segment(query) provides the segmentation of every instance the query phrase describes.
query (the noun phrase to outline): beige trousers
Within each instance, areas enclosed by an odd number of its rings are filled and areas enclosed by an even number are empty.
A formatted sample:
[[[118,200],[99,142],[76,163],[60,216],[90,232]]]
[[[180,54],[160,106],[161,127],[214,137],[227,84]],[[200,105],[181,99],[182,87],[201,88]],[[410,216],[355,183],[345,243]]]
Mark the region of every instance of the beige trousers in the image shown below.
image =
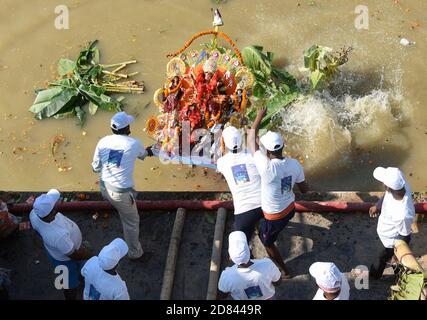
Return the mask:
[[[101,187],[101,192],[104,198],[110,202],[119,213],[123,228],[124,239],[127,244],[129,248],[128,256],[132,259],[136,259],[142,256],[144,252],[141,246],[139,239],[139,227],[140,219],[137,208],[135,198],[132,192],[128,192],[122,193],[114,192],[103,187]]]

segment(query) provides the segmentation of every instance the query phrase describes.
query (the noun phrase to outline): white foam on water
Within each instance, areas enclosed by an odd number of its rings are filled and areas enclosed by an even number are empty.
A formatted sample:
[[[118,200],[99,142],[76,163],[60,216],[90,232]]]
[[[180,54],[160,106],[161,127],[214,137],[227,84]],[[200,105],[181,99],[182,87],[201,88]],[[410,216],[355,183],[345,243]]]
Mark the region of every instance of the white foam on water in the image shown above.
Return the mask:
[[[281,115],[283,122],[280,127],[286,139],[287,151],[293,156],[304,159],[305,169],[312,170],[326,166],[348,166],[351,161],[350,157],[351,153],[355,148],[362,149],[368,149],[384,141],[389,133],[397,127],[401,118],[400,112],[396,111],[402,103],[402,96],[386,90],[376,89],[365,95],[356,97],[349,94],[335,97],[326,91],[300,100],[284,110]]]

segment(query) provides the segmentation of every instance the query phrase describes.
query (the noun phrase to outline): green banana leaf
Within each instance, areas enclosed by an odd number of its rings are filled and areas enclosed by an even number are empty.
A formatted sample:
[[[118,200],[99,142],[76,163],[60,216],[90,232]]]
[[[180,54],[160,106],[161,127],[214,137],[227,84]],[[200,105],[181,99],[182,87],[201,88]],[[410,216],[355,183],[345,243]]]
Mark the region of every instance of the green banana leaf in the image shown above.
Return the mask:
[[[311,90],[314,91],[315,90],[322,89],[324,86],[332,77],[338,70],[338,65],[335,65],[334,58],[331,54],[332,50],[331,48],[315,45],[314,45],[308,49],[304,52],[304,65],[306,69],[310,70],[311,74],[310,75]]]
[[[273,119],[278,113],[297,99],[299,95],[299,93],[295,92],[294,93],[288,94],[278,94],[269,101],[266,106],[267,108],[267,113],[263,119],[260,125],[260,129],[271,129],[272,126],[270,126],[271,122]]]
[[[272,73],[273,71],[273,74],[277,79],[288,87],[290,91],[295,91],[299,90],[297,81],[295,77],[285,70],[280,69],[276,68],[273,68]]]
[[[267,55],[262,52],[263,47],[257,46],[247,46],[242,51],[242,57],[245,65],[251,69],[261,71],[264,75],[268,76],[271,74],[272,70],[271,60],[273,56],[272,53],[267,53]]]
[[[75,109],[75,113],[76,115],[80,126],[82,126],[84,125],[85,121],[86,112],[80,107],[76,107]]]
[[[97,105],[91,101],[90,103],[89,101],[89,105],[88,110],[89,112],[92,116],[95,115],[98,109],[98,105]]]
[[[326,76],[327,75],[319,70],[315,70],[311,75],[310,77],[311,87],[312,85],[312,90],[315,90],[319,88]]]
[[[80,73],[84,73],[84,71],[89,69],[94,65],[100,64],[99,63],[100,55],[99,50],[96,46],[96,45],[98,41],[96,40],[95,40],[85,49],[81,51],[76,63],[76,65]]]
[[[54,81],[49,83],[49,86],[52,87],[61,87],[71,89],[75,89],[76,87],[76,83],[74,79],[66,78],[67,79],[56,80]]]
[[[331,48],[315,45],[313,45],[308,49],[304,51],[304,66],[312,72],[322,67],[320,63],[324,61],[326,57],[332,50]]]
[[[96,40],[81,51],[76,61],[64,58],[59,60],[57,67],[57,73],[61,79],[50,82],[48,89],[41,89],[36,91],[37,96],[33,104],[29,109],[30,112],[34,113],[36,118],[40,120],[52,117],[59,119],[75,116],[81,125],[84,123],[87,111],[92,115],[95,115],[99,109],[110,111],[122,111],[122,103],[123,97],[116,99],[109,96],[106,87],[116,86],[116,80],[104,75],[104,66],[99,64],[100,56],[99,50],[96,46],[97,42]],[[88,111],[83,107],[89,102]]]
[[[76,91],[74,90],[61,87],[52,87],[54,88],[39,91],[35,100],[29,111],[36,114],[36,119],[44,119],[66,111],[70,111],[70,104],[76,101]]]
[[[48,106],[53,98],[63,92],[63,88],[59,87],[54,87],[54,88],[42,90],[38,91],[36,98],[33,104],[30,108],[29,111],[33,113],[38,113]]]
[[[318,51],[318,47],[317,45],[313,45],[308,49],[304,51],[304,67],[308,69],[313,72],[313,71],[317,69],[317,63]]]
[[[87,86],[83,84],[79,86],[78,91],[89,101],[97,105],[100,109],[108,111],[115,111],[119,112],[122,111],[121,105],[122,104],[115,99],[102,93],[105,91],[103,88],[94,86]]]
[[[67,59],[62,58],[58,63],[58,66],[57,71],[60,76],[64,76],[73,73],[76,67],[76,63],[74,61]]]
[[[260,83],[256,82],[253,87],[252,93],[255,98],[259,98],[260,99],[264,98],[265,94],[266,94],[266,90],[265,86],[264,86]]]
[[[76,116],[75,110],[74,109],[76,108],[72,108],[72,110],[67,112],[59,113],[54,116],[54,118],[60,120],[74,117],[75,116]]]
[[[259,46],[251,46],[243,49],[242,54],[245,65],[247,66],[254,75],[255,81],[252,92],[253,97],[267,107],[267,113],[260,125],[260,129],[268,129],[275,125],[273,118],[285,107],[297,99],[299,92],[297,81],[293,76],[286,71],[274,67],[272,63],[274,56],[272,52],[262,53],[263,48]],[[254,121],[256,117],[256,107],[252,107],[249,111],[247,115],[250,120]]]
[[[260,129],[270,129],[274,126],[274,122],[272,122],[273,118],[280,113],[281,110],[297,100],[300,95],[298,92],[296,92],[289,94],[283,94],[279,93],[271,99],[265,104],[267,108],[267,113],[264,117],[260,125]],[[247,116],[249,120],[254,121],[257,115],[257,108],[253,107],[248,112]]]

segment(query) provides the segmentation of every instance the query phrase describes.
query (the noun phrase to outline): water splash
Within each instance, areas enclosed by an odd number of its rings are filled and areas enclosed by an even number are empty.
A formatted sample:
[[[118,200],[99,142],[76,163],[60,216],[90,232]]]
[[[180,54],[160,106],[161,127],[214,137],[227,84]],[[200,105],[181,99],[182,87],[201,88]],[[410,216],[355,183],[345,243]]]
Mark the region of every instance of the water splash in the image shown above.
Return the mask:
[[[384,141],[388,135],[398,127],[403,115],[401,108],[403,100],[399,90],[395,91],[380,89],[374,89],[370,93],[360,96],[350,94],[334,95],[327,91],[317,93],[312,96],[301,99],[288,108],[283,110],[281,115],[283,122],[280,127],[285,137],[288,153],[300,159],[307,170],[317,170],[323,167],[341,167],[351,165],[351,155],[354,149],[368,149]]]

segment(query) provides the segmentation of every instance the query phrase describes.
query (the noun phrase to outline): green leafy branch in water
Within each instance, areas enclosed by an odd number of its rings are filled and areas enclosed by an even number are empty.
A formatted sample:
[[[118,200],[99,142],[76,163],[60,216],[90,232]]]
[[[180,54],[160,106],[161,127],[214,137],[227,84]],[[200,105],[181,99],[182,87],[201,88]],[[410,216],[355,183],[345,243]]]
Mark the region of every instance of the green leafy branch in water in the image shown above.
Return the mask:
[[[267,107],[267,113],[261,124],[261,129],[269,129],[275,126],[275,117],[282,109],[296,100],[300,94],[300,90],[296,79],[286,71],[276,67],[272,64],[274,56],[271,52],[263,53],[263,47],[257,46],[250,46],[243,49],[242,56],[244,63],[254,75],[255,80],[252,93],[254,102],[254,106],[249,109],[248,117],[252,122],[256,118],[257,106],[264,105]]]
[[[322,89],[329,84],[338,71],[340,66],[348,62],[350,52],[352,51],[352,47],[345,48],[345,47],[338,51],[334,52],[331,48],[314,45],[304,52],[304,70],[308,70],[310,73],[310,82],[312,91]]]
[[[261,124],[261,129],[270,129],[276,126],[280,120],[277,116],[283,108],[287,107],[300,97],[304,96],[313,92],[313,91],[322,89],[331,82],[335,74],[339,71],[339,67],[347,62],[352,48],[343,48],[342,50],[335,52],[328,48],[315,45],[304,52],[304,60],[305,70],[310,72],[309,80],[310,84],[308,89],[304,81],[299,81],[287,71],[278,68],[273,65],[273,53],[269,52],[263,53],[263,47],[257,46],[250,46],[243,49],[242,56],[245,64],[250,70],[254,76],[255,80],[252,94],[253,106],[248,109],[248,115],[249,120],[254,121],[259,106],[267,106],[267,113]]]
[[[121,72],[129,65],[138,62],[134,60],[116,64],[106,65],[100,64],[100,54],[99,50],[96,46],[97,41],[93,41],[88,47],[81,51],[76,61],[65,59],[59,60],[57,71],[59,76],[58,80],[50,82],[47,89],[37,90],[37,96],[29,111],[36,114],[35,118],[41,120],[53,117],[57,119],[68,117],[77,117],[79,123],[82,127],[85,121],[86,112],[83,108],[89,102],[88,110],[91,115],[95,115],[98,109],[109,111],[121,111],[123,98],[116,99],[108,95],[112,93],[143,93],[144,89],[144,83],[128,79],[139,73],[126,74]]]

